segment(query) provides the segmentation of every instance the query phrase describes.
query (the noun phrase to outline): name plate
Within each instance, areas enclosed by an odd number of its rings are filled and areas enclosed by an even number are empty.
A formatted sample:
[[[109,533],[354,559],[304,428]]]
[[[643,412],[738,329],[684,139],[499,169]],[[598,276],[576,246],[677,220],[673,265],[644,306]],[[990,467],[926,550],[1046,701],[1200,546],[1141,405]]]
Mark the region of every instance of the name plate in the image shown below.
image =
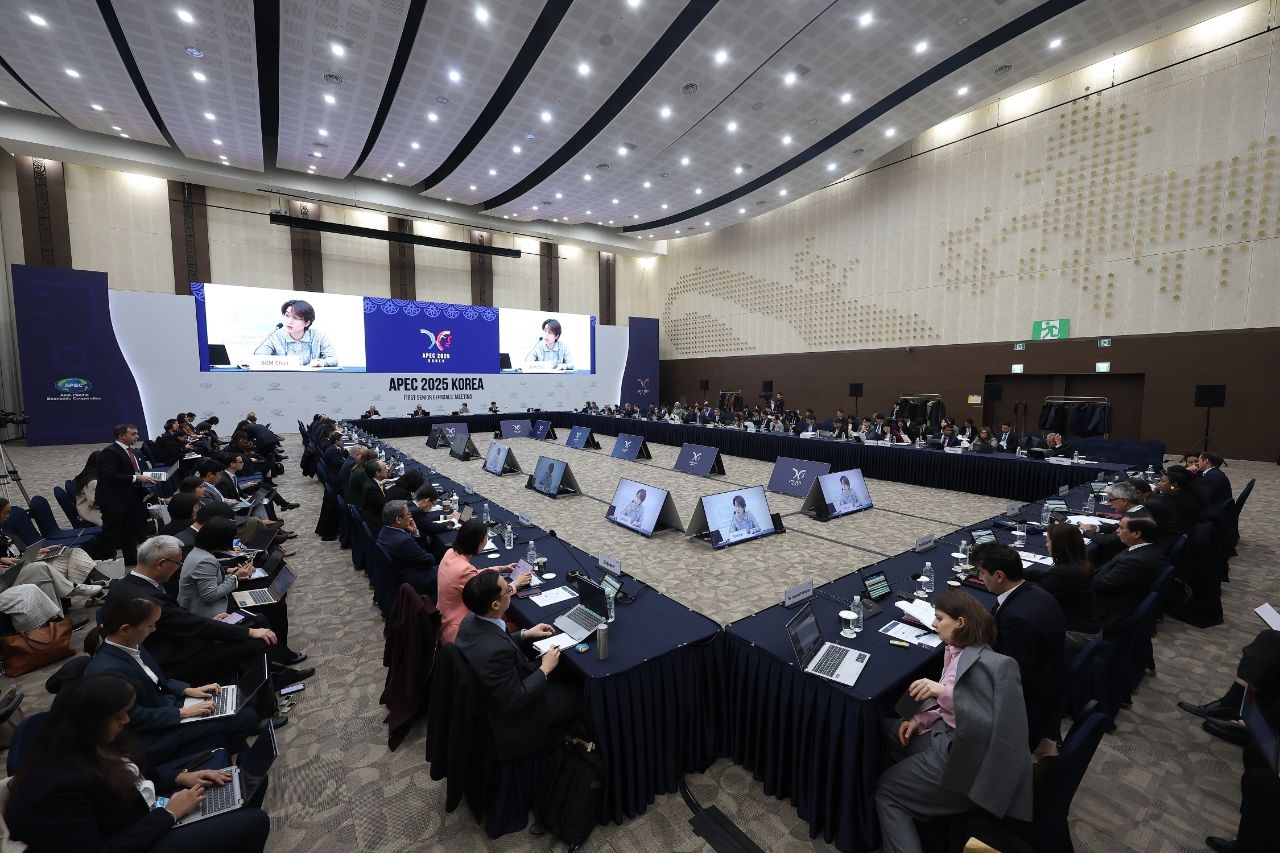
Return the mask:
[[[959,454],[964,452],[964,448],[960,447],[945,447],[943,452],[955,454]]]
[[[919,552],[923,552],[934,548],[936,538],[934,534],[927,534],[916,539],[915,545],[912,551]]]
[[[868,440],[863,443],[868,446],[885,447],[890,446],[891,442],[884,440]]]
[[[1051,464],[1066,465],[1071,465],[1073,460],[1068,457],[1058,457],[1050,457],[1046,460]]]
[[[796,606],[812,598],[814,594],[814,586],[812,580],[807,580],[786,589],[784,593],[783,606],[789,608]]]
[[[517,514],[517,523],[524,527],[534,527],[533,523],[529,517],[522,514]]]
[[[1059,487],[1057,494],[1061,497],[1064,497],[1068,495],[1070,491],[1070,487],[1068,485],[1064,485]]]
[[[1017,504],[1011,504],[1006,509],[1004,514],[1008,517],[1014,517],[1020,514],[1022,510],[1022,506]]]
[[[252,355],[248,358],[248,364],[251,370],[300,370],[304,367],[296,358],[287,356],[276,356]]]
[[[598,566],[615,577],[620,577],[622,572],[620,559],[606,554],[600,554],[598,558]]]

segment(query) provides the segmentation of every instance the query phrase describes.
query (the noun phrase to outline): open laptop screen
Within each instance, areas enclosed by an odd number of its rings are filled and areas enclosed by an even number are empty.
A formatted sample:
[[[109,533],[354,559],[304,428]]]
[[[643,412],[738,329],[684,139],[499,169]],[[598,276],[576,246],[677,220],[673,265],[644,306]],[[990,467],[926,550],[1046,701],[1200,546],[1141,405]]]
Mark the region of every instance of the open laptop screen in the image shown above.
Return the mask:
[[[787,631],[798,661],[802,667],[806,665],[823,642],[811,604],[806,604],[787,624]]]

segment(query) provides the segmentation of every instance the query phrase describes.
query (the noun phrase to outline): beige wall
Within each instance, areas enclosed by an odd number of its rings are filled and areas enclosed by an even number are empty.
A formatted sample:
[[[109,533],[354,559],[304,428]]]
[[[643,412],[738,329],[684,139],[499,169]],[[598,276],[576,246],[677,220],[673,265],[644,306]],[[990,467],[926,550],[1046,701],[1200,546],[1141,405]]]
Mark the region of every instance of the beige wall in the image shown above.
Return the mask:
[[[272,208],[284,205],[268,197],[234,192],[206,187],[206,197],[210,252],[210,277],[214,283],[284,289],[292,289],[293,285],[289,232],[287,228],[270,225],[266,218]]]
[[[76,268],[106,272],[113,289],[173,293],[173,267],[166,181],[145,176],[66,163],[64,169],[72,257]]]
[[[598,314],[600,282],[599,274],[600,251],[562,242],[559,246],[559,309],[567,313]],[[617,319],[625,326],[625,316],[620,315]]]
[[[1280,326],[1280,51],[1275,33],[1223,47],[1265,29],[1275,13],[1262,1],[946,122],[903,146],[871,170],[734,228],[671,242],[668,258],[658,261],[664,358],[861,349],[1027,339],[1035,319],[1070,318],[1073,338]]]

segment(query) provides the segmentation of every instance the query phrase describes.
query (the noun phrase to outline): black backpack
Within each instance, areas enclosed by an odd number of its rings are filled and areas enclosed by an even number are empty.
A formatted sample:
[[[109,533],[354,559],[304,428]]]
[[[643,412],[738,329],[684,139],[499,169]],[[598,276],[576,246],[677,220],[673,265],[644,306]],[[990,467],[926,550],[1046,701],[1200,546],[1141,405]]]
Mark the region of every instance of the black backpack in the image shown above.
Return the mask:
[[[535,806],[535,812],[543,828],[567,844],[570,851],[576,851],[600,822],[603,812],[605,785],[605,766],[595,744],[572,737],[566,737],[563,744],[549,756],[545,784]]]

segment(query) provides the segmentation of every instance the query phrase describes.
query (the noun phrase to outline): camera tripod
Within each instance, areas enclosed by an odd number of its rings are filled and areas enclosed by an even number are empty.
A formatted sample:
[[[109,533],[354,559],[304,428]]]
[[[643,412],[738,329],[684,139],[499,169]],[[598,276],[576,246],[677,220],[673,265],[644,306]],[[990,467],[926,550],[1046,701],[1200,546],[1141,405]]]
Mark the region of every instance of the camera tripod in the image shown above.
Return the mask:
[[[0,443],[0,465],[4,466],[0,474],[0,490],[6,499],[10,498],[8,486],[11,482],[17,486],[27,505],[30,505],[30,498],[23,484],[21,475],[8,453],[3,443]]]

